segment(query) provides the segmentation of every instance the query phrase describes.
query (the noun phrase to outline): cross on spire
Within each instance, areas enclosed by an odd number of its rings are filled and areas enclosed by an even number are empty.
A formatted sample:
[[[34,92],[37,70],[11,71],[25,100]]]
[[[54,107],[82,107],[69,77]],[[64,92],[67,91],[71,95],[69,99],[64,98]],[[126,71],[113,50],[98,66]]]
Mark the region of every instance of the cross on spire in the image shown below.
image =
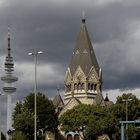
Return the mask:
[[[85,19],[85,11],[82,11],[82,22],[84,25],[86,20]]]

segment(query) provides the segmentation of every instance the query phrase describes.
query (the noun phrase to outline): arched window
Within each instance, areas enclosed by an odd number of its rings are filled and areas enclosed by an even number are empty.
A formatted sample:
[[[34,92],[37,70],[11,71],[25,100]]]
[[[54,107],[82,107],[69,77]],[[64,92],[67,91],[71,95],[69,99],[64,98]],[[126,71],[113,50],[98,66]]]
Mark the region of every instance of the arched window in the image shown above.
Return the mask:
[[[72,135],[70,134],[67,135],[67,140],[72,140]]]
[[[74,140],[80,140],[79,135],[77,134],[74,135]]]
[[[98,90],[97,89],[97,84],[95,84],[94,87],[94,91]]]
[[[90,83],[88,83],[88,90],[90,90]]]
[[[78,83],[78,90],[81,90],[81,85],[82,84]]]
[[[92,82],[91,86],[91,90],[94,90],[94,84]]]
[[[85,88],[85,84],[83,82],[81,85],[81,89],[84,90]]]
[[[77,90],[77,83],[75,83],[74,86],[74,90]]]

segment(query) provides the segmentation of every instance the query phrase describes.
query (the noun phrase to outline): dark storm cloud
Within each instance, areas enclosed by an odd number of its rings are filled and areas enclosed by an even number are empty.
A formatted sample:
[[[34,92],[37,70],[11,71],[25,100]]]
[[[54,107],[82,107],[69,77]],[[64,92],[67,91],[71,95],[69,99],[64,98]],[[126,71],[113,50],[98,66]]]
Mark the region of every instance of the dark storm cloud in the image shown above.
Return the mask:
[[[75,46],[76,39],[80,29],[81,21],[81,11],[84,9],[86,13],[87,26],[91,40],[99,63],[103,71],[103,90],[118,89],[122,90],[140,88],[140,54],[139,56],[140,48],[139,46],[140,42],[140,1],[136,0],[88,0],[84,1],[78,0],[0,0],[0,65],[1,75],[5,74],[3,66],[6,53],[7,41],[7,28],[9,24],[11,28],[11,40],[12,56],[14,57],[15,67],[15,75],[18,75],[19,81],[15,85],[17,88],[17,92],[13,96],[13,104],[19,100],[23,100],[24,97],[28,95],[29,92],[33,92],[34,86],[34,73],[33,57],[27,56],[28,52],[31,52],[35,50],[41,50],[45,53],[38,57],[38,91],[42,92],[52,99],[57,91],[58,86],[60,88],[60,92],[63,96],[64,88],[64,84],[65,72],[69,63],[72,52]],[[6,97],[2,97],[2,103],[3,105],[2,110],[3,130],[5,130]],[[4,82],[0,81],[1,89],[4,85]]]
[[[32,1],[34,0],[26,1],[11,0],[13,1],[7,2],[1,6],[0,13],[0,18],[1,24],[0,28],[1,32],[0,38],[1,44],[0,53],[2,56],[5,52],[6,43],[6,37],[7,27],[10,23],[11,29],[11,41],[14,59],[18,63],[32,63],[33,59],[27,56],[27,52],[31,52],[35,49],[44,51],[43,55],[39,57],[39,63],[45,64],[49,63],[61,65],[61,69],[57,69],[63,72],[60,74],[64,76],[64,75],[70,59],[76,40],[80,27],[81,17],[80,13],[84,8],[86,12],[87,26],[93,45],[99,63],[103,70],[104,89],[129,88],[135,88],[139,86],[139,81],[135,77],[139,78],[139,69],[135,69],[131,72],[131,66],[133,62],[138,60],[134,59],[130,64],[128,60],[129,58],[127,52],[131,57],[135,57],[135,52],[132,56],[130,48],[134,47],[136,51],[140,51],[138,47],[139,42],[132,44],[135,46],[131,46],[129,40],[136,41],[131,39],[129,34],[132,29],[136,30],[135,26],[128,28],[132,21],[136,22],[140,20],[139,14],[140,10],[140,2],[136,1],[124,0],[115,1],[111,0],[101,1],[97,2],[88,0],[87,2],[82,2],[79,0],[75,2],[73,1],[66,1],[60,0],[59,2],[55,0],[45,1],[44,0],[38,1]],[[54,86],[52,85],[57,83],[53,83],[49,84],[51,91]],[[26,70],[27,72],[26,66],[22,70],[21,74]],[[64,83],[59,81],[61,86]],[[131,77],[132,80],[127,80]],[[43,84],[42,88],[46,86],[42,83]],[[16,66],[15,70],[19,68]],[[137,64],[133,66],[134,68]],[[51,80],[51,77],[48,78]],[[23,88],[20,89],[24,90]]]
[[[13,4],[12,8],[8,9],[6,9],[6,14],[3,15],[7,17],[7,21],[9,21],[12,27],[11,26],[12,34],[13,38],[12,43],[13,44],[16,51],[15,59],[17,59],[20,61],[28,60],[26,56],[28,52],[33,50],[33,48],[42,49],[46,54],[44,60],[44,62],[47,55],[47,61],[54,61],[59,62],[57,61],[65,60],[63,56],[67,56],[65,52],[69,52],[71,43],[74,38],[72,40],[72,37],[76,35],[74,35],[73,31],[77,28],[73,26],[74,24],[73,11],[70,16],[69,11],[70,10],[67,11],[65,7],[61,7],[47,3],[46,2],[44,6],[41,2],[37,5],[30,1],[29,3],[18,2],[14,4]],[[64,16],[64,12],[65,14],[67,16]],[[72,22],[69,21],[71,20]],[[5,9],[4,12],[5,13]]]

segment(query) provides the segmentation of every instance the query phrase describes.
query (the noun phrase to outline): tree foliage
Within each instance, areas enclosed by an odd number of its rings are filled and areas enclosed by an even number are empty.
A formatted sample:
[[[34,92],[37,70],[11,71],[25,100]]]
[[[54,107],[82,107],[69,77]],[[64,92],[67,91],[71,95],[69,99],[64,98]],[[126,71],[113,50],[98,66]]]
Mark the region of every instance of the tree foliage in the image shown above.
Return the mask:
[[[69,110],[66,112],[60,117],[61,129],[66,132],[73,131],[79,131],[79,130],[81,126],[85,126],[84,133],[85,134],[87,138],[95,139],[100,135],[104,134],[108,134],[111,139],[120,139],[120,125],[119,121],[126,120],[126,102],[122,101],[125,99],[130,99],[132,100],[128,101],[128,120],[135,120],[140,119],[140,100],[137,99],[136,96],[130,93],[128,94],[123,94],[122,96],[118,96],[116,103],[110,107],[109,108],[105,106],[106,107],[99,106],[87,105],[81,104],[75,107],[71,110]],[[128,129],[126,132],[128,135],[130,139],[138,139],[140,135],[139,133],[140,133],[139,129],[134,126],[136,125],[130,125],[129,127],[128,125]]]
[[[137,99],[136,96],[131,93],[126,94],[125,92],[122,96],[118,96],[117,99],[116,104],[113,105],[111,109],[111,110],[116,117],[118,121],[125,121],[126,119],[126,100],[128,100],[127,103],[127,113],[128,121],[139,120],[140,120],[140,100]],[[125,130],[125,135],[127,132],[127,134],[129,138],[130,139],[134,140],[138,138],[139,138],[140,134],[140,130],[137,128],[136,128],[134,124],[132,125],[128,125],[128,130]],[[120,123],[118,126],[120,127]]]
[[[127,113],[128,115],[128,120],[135,120],[139,118],[140,116],[140,102],[136,97],[136,96],[131,93],[126,94],[125,92],[122,96],[118,96],[117,99],[115,106],[114,104],[115,110],[119,111],[115,113],[116,112],[114,112],[116,116],[122,120],[125,120],[126,118],[125,119],[126,115],[126,100],[128,100],[127,103],[127,111],[128,109]],[[119,113],[119,117],[118,115]]]
[[[13,127],[15,128],[16,132],[23,132],[20,134],[26,134],[24,135],[30,139],[33,137],[34,131],[34,94],[32,93],[25,98],[23,102],[18,102],[15,107],[13,115]],[[54,105],[53,107],[52,101],[48,100],[48,98],[44,95],[40,93],[38,93],[37,96],[37,131],[39,131],[39,129],[45,129],[53,132],[57,130],[58,122],[57,116],[55,112]]]
[[[117,129],[116,125],[117,121],[114,115],[110,111],[108,108],[100,106],[88,105],[81,104],[75,107],[71,110],[69,110],[60,117],[60,123],[62,124],[62,128],[60,128],[66,132],[71,131],[79,131],[81,126],[85,126],[85,132],[84,132],[87,138],[95,138],[100,135],[105,133],[112,136],[112,135]]]

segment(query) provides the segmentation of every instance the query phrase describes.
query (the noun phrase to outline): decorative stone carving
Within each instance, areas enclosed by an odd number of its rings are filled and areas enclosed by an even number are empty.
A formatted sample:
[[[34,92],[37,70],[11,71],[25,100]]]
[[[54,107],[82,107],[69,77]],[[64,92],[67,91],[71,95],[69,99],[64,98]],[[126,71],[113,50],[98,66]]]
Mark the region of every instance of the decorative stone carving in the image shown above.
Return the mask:
[[[77,80],[77,82],[80,81],[85,81],[86,79],[86,77],[81,67],[79,65],[75,72],[73,78],[75,83]]]
[[[92,67],[90,71],[88,76],[88,80],[89,82],[96,83],[100,82],[100,80],[96,71],[94,67]]]

